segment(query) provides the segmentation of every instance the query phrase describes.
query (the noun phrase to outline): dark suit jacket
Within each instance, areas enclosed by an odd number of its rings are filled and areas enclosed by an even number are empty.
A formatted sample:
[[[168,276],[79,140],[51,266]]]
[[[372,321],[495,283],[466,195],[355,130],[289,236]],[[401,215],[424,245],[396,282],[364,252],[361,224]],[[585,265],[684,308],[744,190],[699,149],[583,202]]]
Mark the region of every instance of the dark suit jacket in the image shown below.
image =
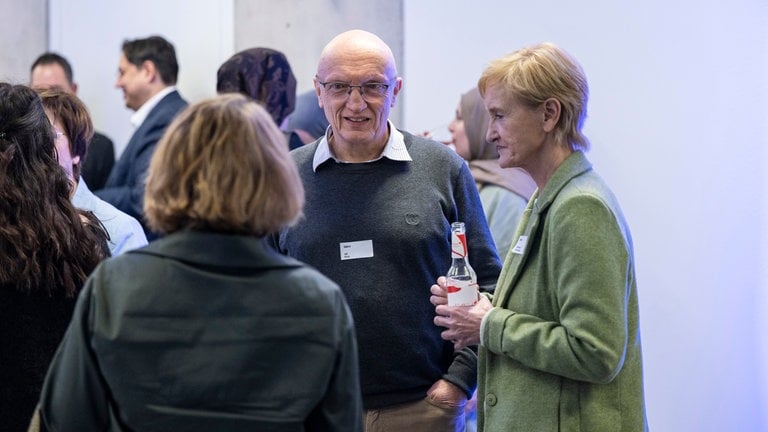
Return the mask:
[[[92,190],[98,190],[104,187],[112,169],[115,163],[114,145],[111,139],[99,132],[95,132],[87,151],[85,159],[82,164],[81,175]]]
[[[133,134],[128,144],[113,168],[104,188],[94,193],[120,210],[136,218],[143,225],[148,241],[158,237],[157,233],[153,233],[149,230],[143,217],[143,197],[145,180],[150,161],[157,143],[167,127],[174,118],[188,104],[177,91],[173,91],[164,97],[149,113],[145,120]]]

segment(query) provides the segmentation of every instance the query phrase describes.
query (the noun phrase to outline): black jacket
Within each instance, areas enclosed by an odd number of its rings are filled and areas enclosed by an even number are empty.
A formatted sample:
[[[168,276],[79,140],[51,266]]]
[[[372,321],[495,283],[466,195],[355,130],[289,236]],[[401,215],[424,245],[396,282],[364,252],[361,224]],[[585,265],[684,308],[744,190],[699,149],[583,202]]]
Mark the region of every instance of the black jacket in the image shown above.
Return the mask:
[[[52,363],[41,395],[41,412],[46,428],[61,431],[105,430],[108,423],[111,430],[160,431],[209,430],[236,431],[356,431],[361,429],[361,404],[356,343],[351,315],[339,287],[315,270],[295,260],[275,254],[259,238],[195,232],[180,232],[102,263],[91,276],[81,294],[70,327]]]

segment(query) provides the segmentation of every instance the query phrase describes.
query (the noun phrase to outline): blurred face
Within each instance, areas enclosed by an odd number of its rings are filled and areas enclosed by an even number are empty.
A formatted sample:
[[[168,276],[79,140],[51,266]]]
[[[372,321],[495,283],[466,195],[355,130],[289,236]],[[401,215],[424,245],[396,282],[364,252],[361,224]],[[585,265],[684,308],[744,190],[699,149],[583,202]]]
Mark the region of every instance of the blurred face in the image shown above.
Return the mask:
[[[454,145],[455,150],[460,156],[466,160],[469,160],[471,156],[470,153],[468,136],[467,136],[464,125],[464,120],[461,113],[461,107],[459,103],[456,109],[455,118],[449,123],[448,128],[452,136],[452,141],[449,143]]]
[[[510,97],[497,85],[493,85],[486,88],[484,100],[485,105],[490,115],[490,122],[486,137],[488,141],[494,144],[500,156],[499,165],[503,168],[520,167],[530,171],[537,166],[543,156],[544,145],[547,135],[543,127],[544,115],[543,106],[532,109]]]
[[[149,91],[150,78],[146,69],[142,67],[138,67],[128,61],[124,54],[121,54],[118,70],[118,77],[115,86],[123,91],[124,98],[126,106],[134,111],[139,109],[150,97],[150,89]]]
[[[65,171],[70,181],[75,182],[73,171],[73,166],[79,163],[81,157],[77,156],[73,157],[71,151],[69,137],[58,119],[53,118],[49,112],[46,112],[53,128],[54,134],[54,142],[59,164]]]
[[[387,119],[402,85],[402,80],[396,77],[394,66],[375,52],[363,51],[355,54],[341,54],[325,61],[319,66],[315,84],[320,103],[333,130],[335,145],[350,147],[363,146],[384,145],[388,137]],[[329,89],[333,86],[325,86],[320,83],[342,83],[356,86],[377,83],[388,85],[387,90],[378,95],[368,91],[363,95],[359,87],[351,88],[351,93],[335,94]]]
[[[58,63],[51,63],[49,64],[41,64],[35,67],[32,72],[30,82],[30,87],[37,89],[58,89],[70,93],[76,93],[76,87],[74,84],[70,84],[66,77],[64,69]]]

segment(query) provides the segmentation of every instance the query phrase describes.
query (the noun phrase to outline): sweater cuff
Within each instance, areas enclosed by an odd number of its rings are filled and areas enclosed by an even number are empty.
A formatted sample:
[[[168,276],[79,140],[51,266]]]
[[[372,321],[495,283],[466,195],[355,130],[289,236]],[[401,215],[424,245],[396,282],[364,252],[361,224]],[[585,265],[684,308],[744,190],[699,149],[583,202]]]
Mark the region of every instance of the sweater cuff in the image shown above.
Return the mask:
[[[472,349],[477,349],[474,347],[467,347],[454,353],[454,359],[447,372],[443,375],[443,379],[455,385],[464,391],[467,397],[470,398],[476,387],[477,383],[477,353]]]

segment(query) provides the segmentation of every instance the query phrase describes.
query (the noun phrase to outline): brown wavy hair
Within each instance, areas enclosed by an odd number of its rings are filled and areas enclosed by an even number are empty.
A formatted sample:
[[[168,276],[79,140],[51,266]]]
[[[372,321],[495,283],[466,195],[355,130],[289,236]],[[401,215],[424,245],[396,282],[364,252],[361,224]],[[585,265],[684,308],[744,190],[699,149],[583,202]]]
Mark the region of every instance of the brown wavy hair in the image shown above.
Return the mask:
[[[91,213],[77,211],[69,200],[70,184],[64,171],[57,163],[52,127],[45,113],[40,99],[35,91],[25,86],[0,83],[0,286],[9,287],[24,292],[42,291],[52,296],[56,295],[75,296],[90,273],[101,260],[109,255],[105,232],[96,218]]]
[[[80,180],[81,166],[85,160],[89,144],[93,138],[94,132],[92,121],[85,105],[76,95],[65,92],[59,89],[48,89],[46,90],[38,90],[45,110],[56,120],[60,122],[63,128],[62,132],[66,135],[69,141],[69,148],[71,155],[80,157],[80,162],[73,165],[72,171],[75,182]]]
[[[187,108],[171,124],[160,141],[151,161],[145,189],[144,210],[149,226],[154,230],[169,233],[184,229],[200,230],[234,234],[263,236],[293,222],[300,216],[304,201],[304,190],[293,159],[289,156],[284,134],[277,127],[269,113],[257,103],[241,94],[230,93],[202,101]]]

